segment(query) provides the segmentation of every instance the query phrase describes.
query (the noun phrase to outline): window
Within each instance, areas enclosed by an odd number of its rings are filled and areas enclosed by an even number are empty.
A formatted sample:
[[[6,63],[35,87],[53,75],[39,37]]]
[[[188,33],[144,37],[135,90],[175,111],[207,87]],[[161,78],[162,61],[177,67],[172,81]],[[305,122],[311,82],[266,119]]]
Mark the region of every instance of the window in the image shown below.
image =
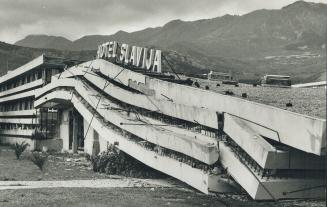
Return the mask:
[[[42,78],[42,70],[39,70],[37,73],[37,78],[40,79]]]
[[[23,102],[25,103],[24,106],[24,110],[27,110],[28,108],[28,101],[26,100]]]
[[[27,80],[26,83],[29,83],[30,81],[30,75],[28,75],[26,76]]]

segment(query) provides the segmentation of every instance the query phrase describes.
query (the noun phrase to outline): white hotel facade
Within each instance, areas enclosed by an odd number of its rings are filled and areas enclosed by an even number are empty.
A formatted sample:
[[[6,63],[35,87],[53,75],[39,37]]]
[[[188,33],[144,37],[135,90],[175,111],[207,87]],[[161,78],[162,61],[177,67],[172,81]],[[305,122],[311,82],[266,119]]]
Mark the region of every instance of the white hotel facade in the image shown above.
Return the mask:
[[[205,193],[212,192],[229,192],[241,187],[255,200],[273,200],[291,198],[320,198],[324,196],[324,188],[320,187],[324,182],[324,158],[323,153],[326,143],[326,120],[298,114],[273,107],[180,84],[161,76],[136,70],[101,59],[97,59],[78,64],[74,61],[47,57],[43,55],[0,78],[0,143],[7,144],[24,141],[30,143],[30,149],[43,149],[74,152],[83,151],[90,154],[96,154],[106,149],[109,144],[113,144],[121,150],[151,167],[176,178]]]
[[[73,65],[77,63],[76,61],[67,60],[60,58],[48,57],[43,55],[14,70],[8,72],[0,78],[0,121],[1,135],[0,142],[3,143],[13,144],[17,142],[19,143],[24,141],[30,144],[29,149],[36,149],[42,147],[36,145],[43,141],[51,137],[52,138],[57,133],[55,128],[59,114],[46,108],[38,109],[34,108],[35,95],[36,91],[51,82],[51,77],[63,71],[65,67]]]

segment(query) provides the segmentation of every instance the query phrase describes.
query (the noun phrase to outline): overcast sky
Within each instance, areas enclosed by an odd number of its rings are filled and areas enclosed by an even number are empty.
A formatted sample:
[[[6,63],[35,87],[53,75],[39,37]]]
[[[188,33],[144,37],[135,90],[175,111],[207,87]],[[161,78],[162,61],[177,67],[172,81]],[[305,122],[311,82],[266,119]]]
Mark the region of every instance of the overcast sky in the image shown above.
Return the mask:
[[[71,40],[75,40],[85,35],[96,34],[108,35],[116,32],[119,30],[124,30],[129,32],[146,28],[151,27],[161,26],[173,19],[192,20],[221,16],[227,14],[236,14],[241,15],[257,9],[278,9],[295,1],[293,0],[0,0],[0,41],[4,41],[9,43],[13,43],[29,34],[42,34],[63,36]],[[318,2],[327,3],[327,0],[311,0],[311,2]]]

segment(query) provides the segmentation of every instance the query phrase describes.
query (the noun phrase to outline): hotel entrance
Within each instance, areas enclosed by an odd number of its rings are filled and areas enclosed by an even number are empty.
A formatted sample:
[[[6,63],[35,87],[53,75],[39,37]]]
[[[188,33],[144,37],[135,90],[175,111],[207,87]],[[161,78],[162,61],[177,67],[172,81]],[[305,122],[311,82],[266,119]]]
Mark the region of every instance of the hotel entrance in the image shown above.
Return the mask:
[[[75,153],[79,151],[84,151],[84,126],[83,117],[75,110],[73,110],[69,112],[69,150],[72,150],[74,154]]]
[[[37,139],[53,139],[56,135],[57,131],[58,117],[58,113],[57,109],[51,108],[40,108],[40,109],[37,114],[39,126],[36,130],[35,135],[36,137],[33,138]]]

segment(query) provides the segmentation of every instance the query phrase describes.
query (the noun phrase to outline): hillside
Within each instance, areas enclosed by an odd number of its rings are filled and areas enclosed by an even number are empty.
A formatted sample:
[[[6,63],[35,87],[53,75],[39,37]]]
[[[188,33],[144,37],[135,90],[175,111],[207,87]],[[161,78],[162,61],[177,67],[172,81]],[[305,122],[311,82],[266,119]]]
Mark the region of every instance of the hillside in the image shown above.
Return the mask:
[[[327,20],[327,5],[320,3],[312,3],[299,1],[278,10],[259,10],[240,16],[235,16],[227,15],[220,17],[187,22],[179,20],[170,21],[162,27],[153,28],[149,28],[139,31],[128,33],[123,31],[119,31],[112,35],[93,35],[85,36],[72,42],[71,41],[61,37],[41,35],[30,35],[14,44],[27,47],[42,48],[80,50],[94,50],[100,43],[111,40],[125,41],[131,43],[145,45],[152,45],[164,47],[171,49],[191,50],[215,56],[232,57],[262,56],[262,52],[269,52],[273,49],[300,50],[304,46],[311,49],[318,49],[324,44],[325,23]],[[245,52],[252,50],[250,54]]]
[[[38,35],[28,35],[23,39],[19,41],[16,42],[15,45],[26,47],[37,48],[46,48],[62,50],[68,50],[72,45],[72,41],[69,40],[63,37],[58,36]]]
[[[95,54],[95,51],[83,51],[79,52],[67,51],[48,49],[42,49],[30,48],[12,45],[0,41],[0,73],[1,75],[7,72],[7,70],[13,70],[39,56],[42,54],[47,54],[45,55],[53,56],[69,58],[79,60],[89,60],[93,58]]]
[[[96,49],[98,45],[104,42],[115,40],[138,45],[154,46],[166,50],[175,51],[188,57],[206,71],[212,70],[221,71],[231,71],[240,79],[244,81],[252,81],[267,73],[291,75],[295,82],[315,81],[325,69],[324,58],[325,52],[325,35],[327,16],[327,4],[299,1],[277,10],[259,10],[240,16],[227,15],[220,17],[187,22],[179,20],[171,21],[161,27],[151,28],[129,33],[120,31],[112,35],[95,35],[85,36],[60,48],[59,44],[44,46],[58,49],[79,51]],[[31,47],[36,47],[36,43],[32,45],[25,40],[18,43]],[[181,72],[190,72],[189,68],[181,68]]]
[[[84,61],[88,61],[94,59],[96,52],[95,50],[75,51],[69,51],[49,49],[44,49],[23,47],[0,42],[0,76],[8,71],[6,70],[13,70],[35,58],[42,54],[45,54],[49,56],[62,57],[69,59],[79,60]],[[192,74],[200,72],[201,73],[207,72],[206,68],[202,64],[188,56],[183,55],[174,51],[170,51],[164,50],[164,53],[167,60],[173,65],[175,70],[179,72],[187,72],[187,74],[193,73]],[[166,61],[163,61],[163,71],[168,71],[172,72],[168,65]],[[187,70],[184,69],[187,68]]]

